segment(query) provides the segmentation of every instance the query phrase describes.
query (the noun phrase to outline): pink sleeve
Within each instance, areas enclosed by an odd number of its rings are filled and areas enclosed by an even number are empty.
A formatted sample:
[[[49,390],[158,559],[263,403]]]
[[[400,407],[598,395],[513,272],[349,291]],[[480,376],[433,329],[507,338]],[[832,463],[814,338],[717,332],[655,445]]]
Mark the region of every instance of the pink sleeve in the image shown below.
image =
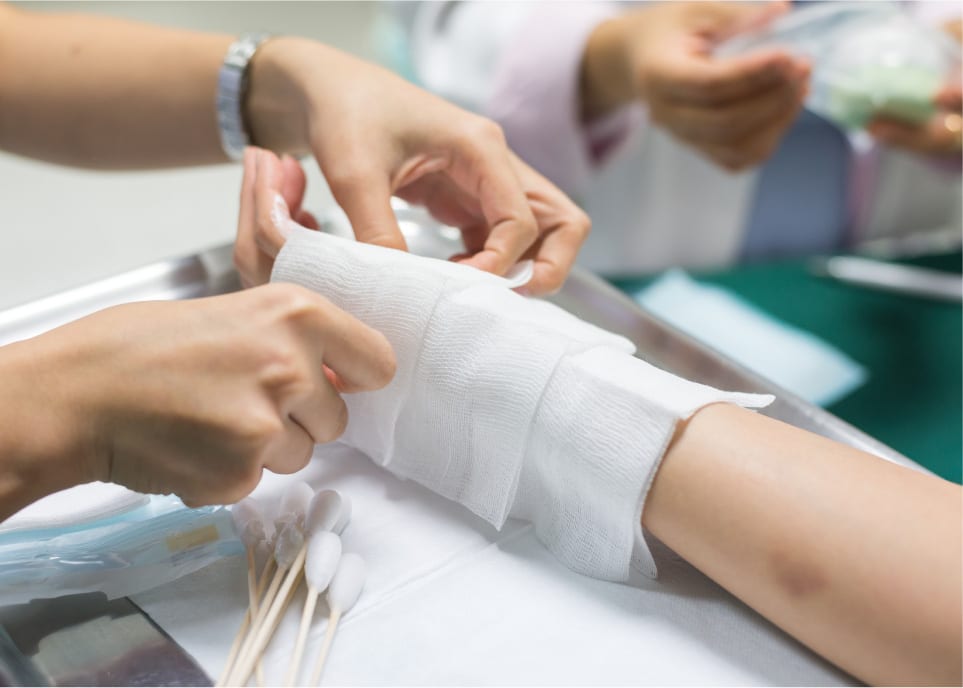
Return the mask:
[[[908,9],[920,20],[929,24],[936,25],[956,19],[960,19],[963,12],[959,0],[926,0],[908,3]]]
[[[541,3],[525,20],[502,55],[496,68],[490,94],[484,113],[502,125],[511,146],[521,157],[568,193],[577,194],[585,187],[595,166],[627,140],[629,135],[643,118],[641,106],[627,107],[588,125],[581,121],[578,91],[581,57],[590,34],[602,22],[620,13],[617,5],[603,2],[582,3]]]

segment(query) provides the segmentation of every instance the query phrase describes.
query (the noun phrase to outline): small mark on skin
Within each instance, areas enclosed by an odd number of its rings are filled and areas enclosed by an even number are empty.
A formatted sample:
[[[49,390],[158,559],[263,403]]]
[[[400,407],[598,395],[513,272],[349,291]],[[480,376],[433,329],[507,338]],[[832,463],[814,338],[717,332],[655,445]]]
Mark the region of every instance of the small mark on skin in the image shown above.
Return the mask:
[[[827,580],[818,566],[803,560],[789,552],[779,548],[770,558],[771,566],[777,585],[788,593],[790,597],[798,599],[811,597],[827,586]]]

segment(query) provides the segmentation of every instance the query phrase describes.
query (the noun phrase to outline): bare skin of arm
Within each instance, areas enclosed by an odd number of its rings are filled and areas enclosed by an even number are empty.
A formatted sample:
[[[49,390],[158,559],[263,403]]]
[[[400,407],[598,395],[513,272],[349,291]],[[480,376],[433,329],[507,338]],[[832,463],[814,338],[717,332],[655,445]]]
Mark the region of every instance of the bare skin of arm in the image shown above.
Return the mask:
[[[0,115],[0,148],[26,156],[64,164],[96,168],[131,168],[202,164],[226,161],[218,137],[215,102],[218,68],[233,38],[228,35],[202,34],[80,14],[33,13],[0,4],[0,93],[4,97]]]
[[[642,522],[647,529],[712,579],[813,650],[869,684],[961,684],[961,572],[963,532],[963,493],[960,486],[880,459],[744,409],[715,404],[700,411],[680,428],[648,496]]]
[[[390,72],[312,40],[281,35],[265,42],[251,59],[243,116],[254,143],[275,153],[312,154],[360,241],[404,249],[406,244],[389,203],[392,195],[426,207],[440,221],[461,228],[467,251],[460,261],[502,275],[524,257],[534,259],[534,276],[526,288],[533,294],[549,293],[561,287],[591,226],[586,215],[551,183],[511,153],[497,124],[427,93]],[[0,4],[0,149],[56,163],[102,169],[161,167],[225,162],[218,131],[215,98],[219,70],[233,36],[192,32],[94,16],[30,12]],[[272,259],[273,237],[261,236],[243,251],[261,250]]]

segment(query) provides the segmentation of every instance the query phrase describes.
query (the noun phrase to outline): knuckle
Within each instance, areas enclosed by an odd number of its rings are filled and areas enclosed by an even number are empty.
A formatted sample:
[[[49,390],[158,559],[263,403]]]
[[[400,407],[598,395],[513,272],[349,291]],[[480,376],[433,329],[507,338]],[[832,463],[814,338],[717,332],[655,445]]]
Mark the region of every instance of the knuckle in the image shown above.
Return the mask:
[[[334,166],[325,176],[332,191],[357,188],[366,185],[376,176],[377,170],[372,166],[362,163],[352,161]]]
[[[503,127],[494,121],[489,119],[483,119],[479,125],[478,133],[483,139],[503,146],[506,145],[506,136]]]
[[[327,443],[335,440],[342,436],[347,428],[349,419],[347,406],[339,396],[336,404],[332,404],[333,408],[329,409],[320,428],[320,436],[315,439],[319,443]]]
[[[261,384],[268,389],[274,390],[295,385],[301,380],[302,374],[299,354],[288,341],[276,340],[269,343],[264,354],[260,377]]]
[[[492,120],[482,117],[470,117],[462,126],[457,137],[459,143],[466,147],[474,147],[494,144],[498,146],[506,146],[506,139],[503,128]]]
[[[580,235],[583,239],[591,233],[592,229],[592,221],[589,215],[582,208],[577,208],[575,216],[575,225]]]
[[[269,304],[279,306],[285,306],[299,298],[305,298],[306,288],[292,283],[279,282],[266,285],[261,289],[261,294]]]
[[[262,477],[263,469],[261,464],[251,462],[240,473],[238,479],[234,485],[236,499],[233,501],[238,501],[252,492],[253,492],[260,482]]]
[[[300,451],[296,450],[288,451],[281,460],[274,461],[271,466],[272,471],[279,474],[292,474],[304,468],[310,461],[313,455],[314,446],[313,442],[305,442]]]
[[[180,494],[179,497],[185,506],[190,509],[195,509],[215,502],[205,499],[199,495],[191,494]]]
[[[248,460],[241,463],[229,480],[225,481],[218,494],[216,502],[233,504],[237,502],[253,492],[261,481],[263,469],[260,462]]]
[[[235,242],[232,257],[235,268],[242,273],[246,271],[252,263],[252,252],[248,246],[242,242]]]
[[[284,423],[275,411],[266,409],[262,410],[250,410],[240,418],[240,426],[237,431],[244,448],[243,454],[248,462],[254,462],[261,451],[273,441],[284,429]]]
[[[393,349],[386,339],[384,342],[385,350],[378,360],[379,365],[375,368],[375,382],[381,387],[388,385],[394,378],[397,371],[397,360]]]
[[[301,287],[296,290],[290,291],[286,296],[284,307],[284,319],[301,326],[307,322],[312,322],[322,314],[321,300],[314,294]]]
[[[523,216],[518,218],[517,225],[517,233],[521,235],[527,242],[529,246],[537,240],[540,234],[539,227],[537,222],[534,217],[529,214]]]
[[[309,323],[313,323],[325,313],[327,303],[326,299],[304,287],[290,283],[273,283],[265,287],[264,297],[268,308],[272,309],[273,314],[281,323],[301,327]]]

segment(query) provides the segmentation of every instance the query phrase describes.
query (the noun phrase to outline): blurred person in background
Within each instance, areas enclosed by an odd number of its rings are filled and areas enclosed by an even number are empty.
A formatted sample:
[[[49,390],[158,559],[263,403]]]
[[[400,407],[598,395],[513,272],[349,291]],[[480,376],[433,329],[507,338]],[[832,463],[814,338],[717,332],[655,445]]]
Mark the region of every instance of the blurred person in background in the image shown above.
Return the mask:
[[[408,43],[396,42],[392,61],[429,89],[500,122],[513,149],[580,202],[593,219],[594,230],[581,254],[580,263],[609,275],[659,271],[669,266],[714,267],[745,261],[843,251],[875,239],[925,232],[956,237],[960,232],[960,84],[950,84],[937,96],[937,115],[921,126],[878,120],[868,126],[869,135],[850,136],[834,124],[803,109],[812,65],[785,50],[769,49],[737,57],[714,58],[713,49],[727,38],[766,24],[791,9],[788,4],[717,2],[673,3],[527,3],[428,2],[392,4],[389,10],[404,28]],[[941,26],[959,41],[960,9],[956,3],[912,3],[907,9]]]

